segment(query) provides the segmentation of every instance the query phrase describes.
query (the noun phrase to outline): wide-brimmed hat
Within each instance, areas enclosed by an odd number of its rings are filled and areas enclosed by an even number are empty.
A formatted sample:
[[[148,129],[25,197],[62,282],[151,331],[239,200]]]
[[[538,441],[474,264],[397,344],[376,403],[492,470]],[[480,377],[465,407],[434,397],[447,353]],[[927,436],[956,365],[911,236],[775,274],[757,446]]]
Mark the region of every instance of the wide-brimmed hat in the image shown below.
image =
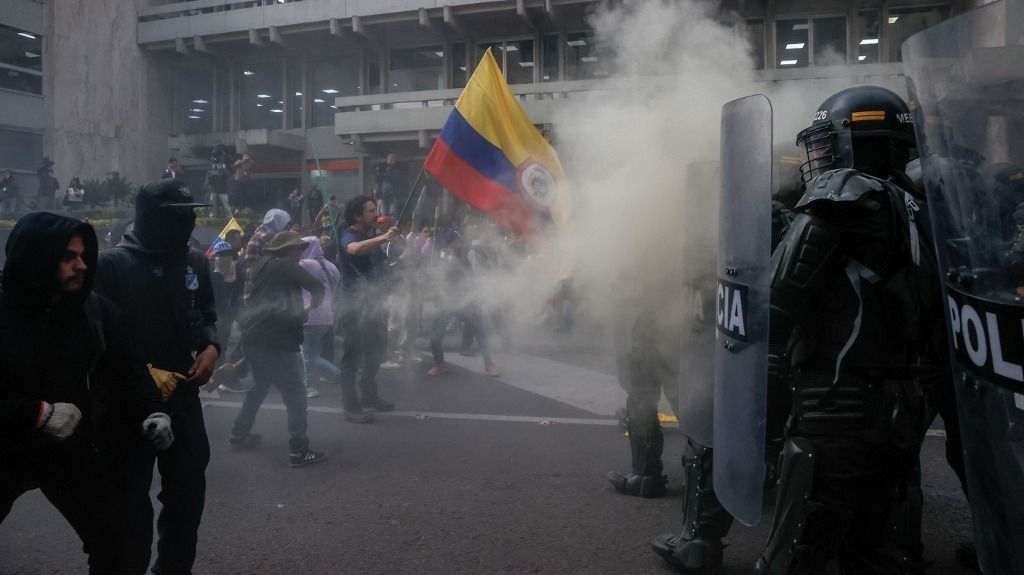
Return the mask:
[[[299,248],[306,249],[307,244],[298,232],[292,231],[285,231],[277,234],[272,238],[265,252],[272,254],[279,254],[293,248]]]

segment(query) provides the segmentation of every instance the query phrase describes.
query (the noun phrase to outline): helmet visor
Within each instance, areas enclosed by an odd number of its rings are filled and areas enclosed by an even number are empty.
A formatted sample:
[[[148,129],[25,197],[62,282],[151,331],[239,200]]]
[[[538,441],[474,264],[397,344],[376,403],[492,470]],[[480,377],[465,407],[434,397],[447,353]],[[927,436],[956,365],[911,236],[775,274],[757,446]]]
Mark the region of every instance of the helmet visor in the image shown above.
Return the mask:
[[[807,159],[800,167],[801,179],[802,183],[806,185],[818,175],[832,168],[836,164],[835,147],[835,131],[831,123],[826,121],[814,124],[798,133],[796,145],[804,147]]]

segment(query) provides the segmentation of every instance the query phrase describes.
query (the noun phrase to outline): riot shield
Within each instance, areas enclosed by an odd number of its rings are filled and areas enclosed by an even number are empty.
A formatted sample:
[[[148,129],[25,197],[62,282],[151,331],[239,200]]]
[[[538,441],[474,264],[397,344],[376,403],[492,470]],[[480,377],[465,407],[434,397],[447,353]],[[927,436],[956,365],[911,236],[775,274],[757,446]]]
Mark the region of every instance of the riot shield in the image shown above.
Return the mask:
[[[679,355],[678,403],[677,410],[680,429],[691,439],[707,447],[713,447],[714,362],[708,360],[715,354],[715,297],[717,278],[715,273],[718,239],[718,199],[720,184],[720,164],[716,162],[698,162],[687,166],[683,194],[685,209],[681,214],[680,229],[685,233],[685,244],[683,256],[683,282],[681,294],[683,313]]]
[[[723,106],[721,124],[721,183],[719,216],[718,279],[716,291],[716,323],[714,417],[714,485],[719,500],[736,519],[747,525],[756,525],[760,519],[765,468],[764,455],[765,438],[771,231],[772,159],[772,107],[764,95],[755,95],[730,102]]]
[[[1024,574],[1024,563],[1018,560],[1024,545],[1024,345],[1024,147],[1024,48],[1019,43],[1020,30],[1024,28],[1024,2],[995,2],[935,26],[906,40],[902,49],[916,128],[946,303],[945,307],[976,546],[983,573]]]

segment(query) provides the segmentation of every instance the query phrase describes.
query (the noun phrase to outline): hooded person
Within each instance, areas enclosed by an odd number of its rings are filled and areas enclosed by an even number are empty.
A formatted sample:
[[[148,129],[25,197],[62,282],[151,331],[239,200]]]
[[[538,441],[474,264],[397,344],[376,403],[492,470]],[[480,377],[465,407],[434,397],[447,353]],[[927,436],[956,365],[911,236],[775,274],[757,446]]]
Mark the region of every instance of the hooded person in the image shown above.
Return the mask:
[[[205,472],[209,459],[209,446],[198,390],[208,381],[221,350],[216,337],[216,314],[209,265],[203,254],[187,246],[195,224],[194,208],[207,206],[196,202],[181,180],[168,179],[143,185],[136,197],[135,226],[117,246],[100,255],[96,289],[120,307],[128,321],[128,330],[144,360],[160,371],[169,373],[172,386],[167,404],[172,414],[175,445],[157,456],[161,479],[158,554],[154,570],[163,574],[189,573],[194,562],[198,528],[202,517],[206,489]],[[138,539],[132,543],[140,571],[148,568],[152,535],[152,505],[149,494],[153,468],[153,453],[138,450],[129,466],[138,477],[137,490],[131,494],[135,503],[131,517]]]
[[[68,520],[82,540],[92,573],[122,573],[121,543],[125,533],[117,521],[121,512],[117,492],[124,478],[115,476],[108,456],[114,442],[112,434],[126,429],[128,441],[145,442],[145,449],[167,448],[173,440],[170,419],[143,362],[134,352],[120,314],[110,302],[92,292],[97,266],[98,241],[91,225],[52,213],[36,212],[20,218],[8,239],[0,302],[0,398],[0,523],[6,517],[14,501],[24,492],[38,488]]]
[[[267,211],[260,226],[255,230],[246,246],[245,255],[245,262],[248,270],[252,270],[255,266],[257,261],[264,255],[267,248],[275,235],[288,229],[292,222],[292,218],[286,211],[274,208]],[[251,288],[251,276],[247,278],[245,292],[247,298]]]
[[[340,272],[334,264],[326,260],[320,240],[315,235],[302,238],[307,246],[298,265],[318,280],[326,291],[321,305],[312,308],[312,294],[308,291],[303,291],[304,303],[309,309],[303,328],[302,353],[305,371],[305,385],[308,397],[315,397],[319,395],[313,384],[318,370],[332,381],[339,381],[341,371],[323,355],[324,343],[334,338],[333,328],[335,319],[334,308],[334,297],[341,280]]]

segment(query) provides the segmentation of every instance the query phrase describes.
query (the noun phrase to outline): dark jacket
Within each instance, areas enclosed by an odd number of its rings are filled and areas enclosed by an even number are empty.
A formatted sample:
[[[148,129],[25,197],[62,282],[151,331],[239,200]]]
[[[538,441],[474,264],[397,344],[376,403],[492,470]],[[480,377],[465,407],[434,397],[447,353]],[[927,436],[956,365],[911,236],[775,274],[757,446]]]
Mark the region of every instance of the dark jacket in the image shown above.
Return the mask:
[[[303,341],[303,325],[306,319],[302,292],[303,288],[311,293],[314,301],[322,300],[325,291],[321,282],[306,271],[294,260],[264,255],[257,263],[252,272],[252,290],[241,317],[242,341],[244,346],[297,352]]]
[[[143,418],[154,412],[166,412],[153,382],[126,335],[121,317],[111,302],[91,292],[97,265],[97,240],[92,226],[77,220],[47,213],[38,212],[22,217],[8,238],[0,301],[0,416],[0,459],[27,455],[37,459],[40,450],[62,450],[95,442],[97,424],[108,428],[103,416],[117,417],[118,423],[139,431]],[[34,429],[41,401],[73,403],[80,409],[84,417],[72,438],[60,443]],[[82,236],[86,249],[84,260],[89,268],[83,288],[73,297],[65,296],[53,303],[53,295],[58,289],[56,274],[67,244],[74,234]]]
[[[212,345],[220,349],[216,336],[216,315],[212,284],[207,260],[200,252],[193,250],[172,256],[164,252],[147,249],[134,233],[130,233],[115,247],[102,253],[99,259],[96,290],[119,306],[128,320],[128,329],[144,360],[158,368],[186,375],[194,360],[193,355]],[[181,384],[167,403],[173,409],[198,396],[198,385]]]

